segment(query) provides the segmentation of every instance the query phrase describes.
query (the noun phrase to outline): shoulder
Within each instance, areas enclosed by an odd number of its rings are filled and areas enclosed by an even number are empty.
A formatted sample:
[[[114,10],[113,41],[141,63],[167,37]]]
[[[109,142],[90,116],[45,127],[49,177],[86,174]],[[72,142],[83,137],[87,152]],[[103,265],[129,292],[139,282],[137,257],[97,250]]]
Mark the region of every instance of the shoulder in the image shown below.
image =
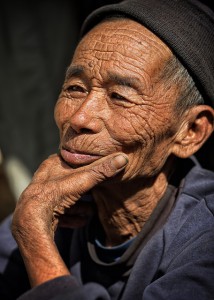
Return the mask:
[[[204,215],[204,218],[209,216],[209,222],[214,222],[214,172],[204,169],[199,166],[195,166],[188,174],[185,179],[183,185],[180,190],[177,201],[177,207],[185,209],[186,213],[191,215],[193,217],[196,213],[201,219]],[[204,219],[202,223],[206,223]]]
[[[175,206],[168,219],[168,220],[163,228],[163,232],[165,243],[165,251],[167,264],[171,265],[173,261],[180,262],[178,261],[183,259],[187,262],[195,258],[194,255],[205,258],[209,257],[214,260],[214,230],[213,232],[214,224],[214,173],[204,169],[196,165],[188,174],[185,179],[184,183],[179,192]]]
[[[199,165],[195,165],[190,171],[187,175],[185,179],[182,191],[182,193],[185,193],[191,195],[197,199],[201,200],[199,199],[209,196],[214,195],[214,172],[211,171],[206,169],[201,168]]]
[[[172,221],[178,217],[180,221],[179,223],[182,224],[190,218],[193,223],[197,220],[194,219],[197,218],[198,222],[198,226],[207,224],[206,219],[212,224],[214,221],[214,172],[202,168],[198,165],[193,166],[182,181],[178,191],[177,197],[176,204],[171,214]],[[199,220],[202,219],[201,225]]]
[[[159,237],[159,245],[163,245],[159,249],[161,253],[158,267],[152,283],[146,289],[144,293],[145,299],[185,299],[213,299],[214,291],[214,287],[213,283],[214,277],[214,187],[214,173],[203,169],[196,165],[187,175],[179,192],[175,206],[163,228],[156,234],[156,241]]]

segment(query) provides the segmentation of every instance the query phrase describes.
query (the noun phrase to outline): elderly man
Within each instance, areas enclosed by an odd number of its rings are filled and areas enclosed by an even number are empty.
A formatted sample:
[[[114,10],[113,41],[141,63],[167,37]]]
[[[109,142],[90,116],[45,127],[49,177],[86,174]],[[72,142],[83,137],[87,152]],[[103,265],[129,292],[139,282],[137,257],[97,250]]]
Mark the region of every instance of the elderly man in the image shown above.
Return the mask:
[[[60,151],[43,162],[35,174],[31,183],[23,193],[16,208],[12,223],[13,240],[8,229],[11,220],[6,220],[1,229],[1,299],[14,299],[20,295],[20,299],[122,299],[126,300],[135,299],[151,300],[164,299],[214,299],[214,174],[210,171],[202,169],[192,155],[201,147],[213,131],[214,112],[212,107],[214,96],[214,15],[207,7],[195,0],[128,0],[121,3],[100,8],[89,16],[83,27],[82,36],[66,75],[64,84],[55,108],[55,118],[60,134]],[[32,287],[28,286],[27,276]]]

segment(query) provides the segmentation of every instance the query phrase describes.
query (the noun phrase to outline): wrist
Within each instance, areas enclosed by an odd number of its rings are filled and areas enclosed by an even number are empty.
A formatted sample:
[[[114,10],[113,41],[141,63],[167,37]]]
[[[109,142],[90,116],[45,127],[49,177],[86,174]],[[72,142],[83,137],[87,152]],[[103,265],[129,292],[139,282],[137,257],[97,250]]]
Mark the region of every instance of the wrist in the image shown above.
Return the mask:
[[[33,287],[60,276],[69,275],[70,274],[61,257],[56,246],[52,236],[44,231],[42,234],[36,225],[31,233],[30,230],[32,228],[28,228],[28,230],[21,230],[16,231],[15,237],[22,257],[26,268],[31,285]]]

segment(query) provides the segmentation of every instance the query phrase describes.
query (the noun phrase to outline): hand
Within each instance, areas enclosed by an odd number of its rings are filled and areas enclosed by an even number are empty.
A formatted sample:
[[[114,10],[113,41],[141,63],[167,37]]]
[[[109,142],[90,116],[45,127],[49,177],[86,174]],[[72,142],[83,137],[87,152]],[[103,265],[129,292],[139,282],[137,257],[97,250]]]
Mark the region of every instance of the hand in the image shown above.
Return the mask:
[[[18,202],[13,219],[13,235],[18,238],[20,230],[23,230],[26,234],[28,231],[31,235],[36,225],[42,232],[43,232],[53,236],[54,231],[58,223],[59,218],[79,200],[81,196],[87,192],[99,183],[113,176],[123,169],[127,162],[125,155],[116,155],[114,154],[99,160],[90,165],[74,169],[73,169],[64,162],[61,157],[57,155],[53,155],[43,162],[35,174],[30,184],[22,194]]]
[[[96,185],[107,179],[112,177],[122,170],[123,170],[127,163],[126,155],[118,153],[100,159],[89,165],[75,169],[73,169],[69,166],[57,155],[53,155],[43,162],[35,174],[30,184],[22,194],[17,204],[14,214],[12,225],[12,232],[19,246],[32,286],[36,285],[61,275],[70,274],[63,262],[54,243],[54,232],[58,223],[59,218],[79,200],[81,196],[89,191]]]

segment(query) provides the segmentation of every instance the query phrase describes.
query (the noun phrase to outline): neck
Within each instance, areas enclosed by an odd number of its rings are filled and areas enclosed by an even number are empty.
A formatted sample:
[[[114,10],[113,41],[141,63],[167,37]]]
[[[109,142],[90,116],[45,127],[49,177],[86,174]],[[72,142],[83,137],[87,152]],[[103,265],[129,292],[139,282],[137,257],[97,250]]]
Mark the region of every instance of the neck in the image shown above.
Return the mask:
[[[161,173],[154,178],[147,179],[146,182],[141,178],[131,182],[120,182],[98,186],[93,192],[93,196],[97,205],[98,215],[106,235],[106,246],[114,246],[122,243],[138,234],[150,216],[157,204],[164,194],[167,188],[168,182],[167,177],[165,173]]]

